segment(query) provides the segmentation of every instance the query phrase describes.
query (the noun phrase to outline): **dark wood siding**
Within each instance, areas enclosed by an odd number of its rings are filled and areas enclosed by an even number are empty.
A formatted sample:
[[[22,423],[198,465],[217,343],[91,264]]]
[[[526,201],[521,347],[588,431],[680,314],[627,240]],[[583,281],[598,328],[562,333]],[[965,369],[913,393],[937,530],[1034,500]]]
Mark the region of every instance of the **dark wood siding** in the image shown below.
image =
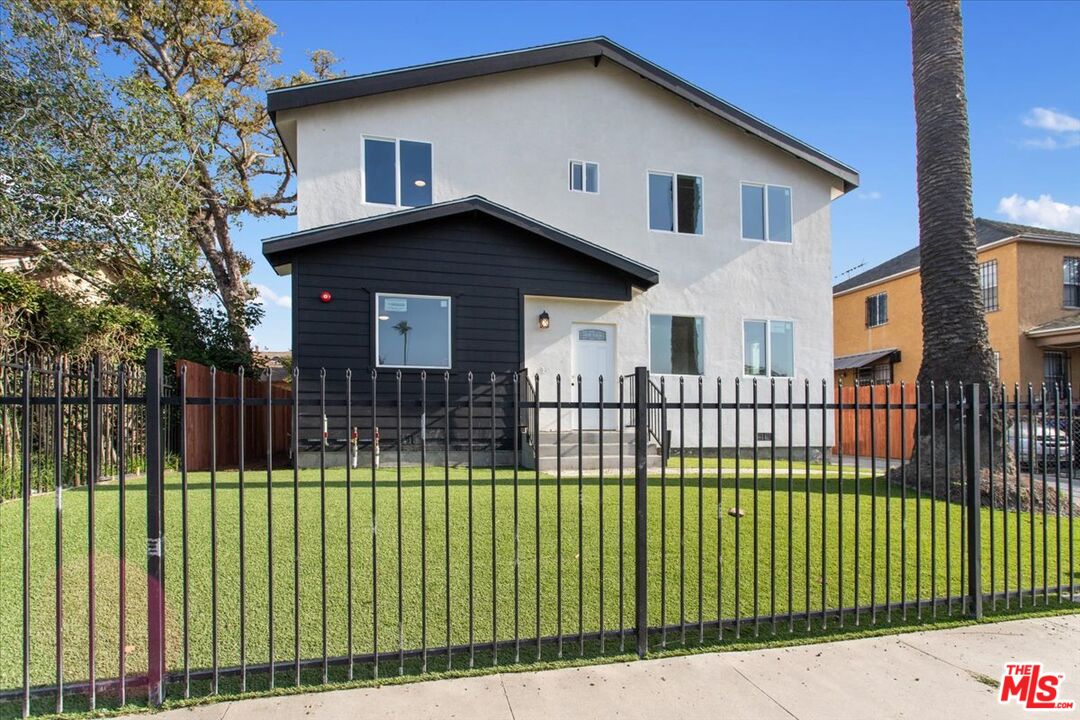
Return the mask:
[[[297,250],[291,259],[293,275],[294,363],[301,373],[301,441],[317,441],[319,430],[320,370],[325,370],[329,432],[333,440],[347,437],[344,419],[344,371],[352,369],[354,424],[365,438],[370,435],[371,370],[375,365],[373,324],[375,292],[451,296],[451,406],[452,440],[459,445],[467,432],[468,414],[467,372],[474,372],[474,432],[489,441],[492,433],[491,373],[497,373],[496,394],[511,392],[511,373],[522,368],[522,295],[540,295],[616,300],[631,299],[630,279],[609,266],[482,213],[470,213]],[[396,373],[394,368],[380,368],[377,388],[379,424],[384,442],[391,443],[396,435]],[[419,439],[419,371],[403,371],[402,389],[403,441]],[[428,439],[442,438],[444,393],[443,370],[429,371]],[[501,407],[510,408],[512,398],[497,399],[495,434],[505,440],[505,426],[514,424]],[[328,304],[320,301],[322,291],[329,291],[333,298]]]

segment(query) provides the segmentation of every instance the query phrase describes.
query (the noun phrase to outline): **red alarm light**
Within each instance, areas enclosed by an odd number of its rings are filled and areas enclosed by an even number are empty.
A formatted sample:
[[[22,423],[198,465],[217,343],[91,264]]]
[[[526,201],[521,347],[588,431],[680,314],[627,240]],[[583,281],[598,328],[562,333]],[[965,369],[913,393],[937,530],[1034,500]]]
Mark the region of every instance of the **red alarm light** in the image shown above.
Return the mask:
[[[321,292],[319,297],[321,302],[328,303],[332,301],[332,296],[330,292],[325,290]]]

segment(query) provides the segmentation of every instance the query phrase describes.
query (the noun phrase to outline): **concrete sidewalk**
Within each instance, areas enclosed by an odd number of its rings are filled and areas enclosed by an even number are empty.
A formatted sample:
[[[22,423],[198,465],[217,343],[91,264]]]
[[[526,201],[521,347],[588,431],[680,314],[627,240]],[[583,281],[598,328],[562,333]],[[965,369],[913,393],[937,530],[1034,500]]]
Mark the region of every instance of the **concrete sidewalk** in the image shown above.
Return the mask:
[[[1015,705],[999,705],[996,690],[1005,662],[1042,662],[1046,672],[1064,673],[1059,699],[1080,701],[1080,615],[1064,616],[759,651],[716,653],[611,665],[486,676],[232,702],[166,712],[157,716],[163,720],[252,720],[271,716],[276,720],[461,718],[468,720],[556,720],[560,718],[748,718],[759,719],[914,718],[1018,718],[1033,715]],[[1080,711],[1048,714],[1058,717],[1080,717]]]

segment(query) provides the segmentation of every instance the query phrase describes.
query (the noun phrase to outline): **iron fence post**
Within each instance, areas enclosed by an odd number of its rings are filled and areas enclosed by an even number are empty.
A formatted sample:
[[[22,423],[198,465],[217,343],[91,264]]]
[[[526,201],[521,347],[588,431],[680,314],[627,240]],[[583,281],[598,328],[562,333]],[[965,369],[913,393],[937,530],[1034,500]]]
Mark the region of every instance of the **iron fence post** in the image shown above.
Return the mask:
[[[967,479],[966,488],[967,520],[967,558],[968,592],[971,615],[978,620],[983,616],[981,581],[981,543],[980,484],[981,478],[980,455],[980,418],[979,385],[974,383],[967,386],[966,400],[968,404],[965,429],[967,458],[966,463]]]
[[[150,349],[147,354],[145,367],[146,419],[147,519],[147,593],[148,689],[150,705],[160,706],[164,699],[165,614],[164,595],[164,528],[163,517],[164,503],[161,443],[163,359],[161,349]]]
[[[635,407],[634,419],[635,425],[635,602],[637,650],[639,657],[644,657],[648,651],[648,618],[647,597],[648,593],[647,550],[647,494],[648,410],[648,388],[649,379],[647,367],[635,367],[635,391],[634,395]]]

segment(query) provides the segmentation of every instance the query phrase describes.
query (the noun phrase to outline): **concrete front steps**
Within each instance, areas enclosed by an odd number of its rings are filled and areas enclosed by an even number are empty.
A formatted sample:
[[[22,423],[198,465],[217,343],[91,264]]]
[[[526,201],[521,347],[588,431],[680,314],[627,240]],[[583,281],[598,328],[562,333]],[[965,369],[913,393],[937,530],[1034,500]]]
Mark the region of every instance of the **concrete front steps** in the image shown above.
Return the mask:
[[[585,471],[598,471],[601,467],[601,440],[599,430],[583,430],[580,434],[575,430],[563,430],[560,434],[554,431],[543,431],[539,433],[539,468],[541,472],[554,474],[560,468],[563,475],[576,474],[579,468],[579,446],[580,450],[580,470]],[[604,429],[602,450],[603,468],[605,474],[619,470],[620,441],[618,428]],[[635,433],[633,428],[624,428],[622,435],[623,470],[627,476],[632,476],[635,469]],[[650,471],[659,469],[662,462],[659,446],[650,437],[647,447],[647,465]]]

